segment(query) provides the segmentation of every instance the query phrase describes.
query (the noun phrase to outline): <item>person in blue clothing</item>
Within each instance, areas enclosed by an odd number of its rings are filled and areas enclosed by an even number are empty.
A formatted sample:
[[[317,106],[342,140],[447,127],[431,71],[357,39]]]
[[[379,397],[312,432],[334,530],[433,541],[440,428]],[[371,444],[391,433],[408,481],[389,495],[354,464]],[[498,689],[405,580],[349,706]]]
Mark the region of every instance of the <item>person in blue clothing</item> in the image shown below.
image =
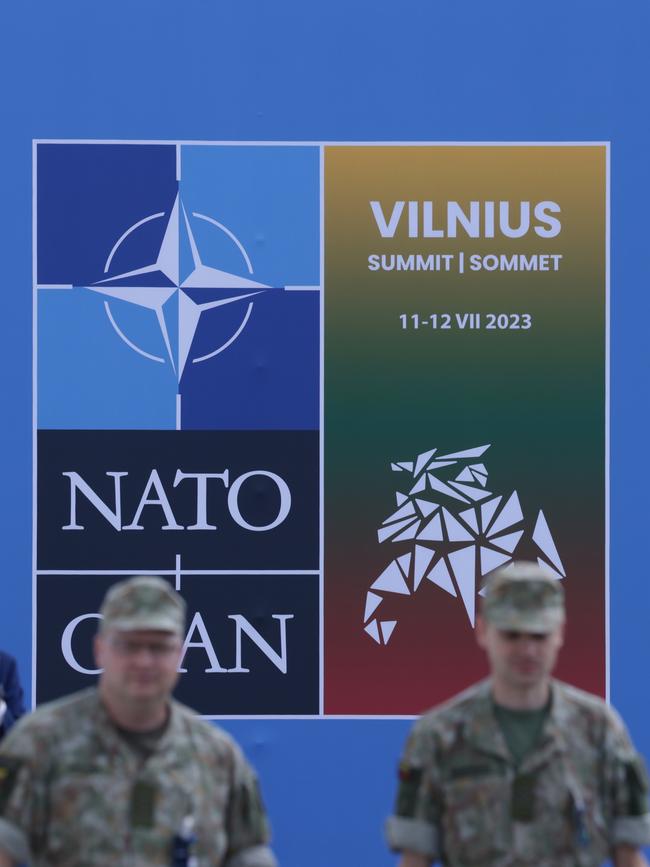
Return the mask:
[[[18,718],[25,713],[23,690],[20,681],[16,661],[12,655],[0,650],[0,737],[4,736]]]

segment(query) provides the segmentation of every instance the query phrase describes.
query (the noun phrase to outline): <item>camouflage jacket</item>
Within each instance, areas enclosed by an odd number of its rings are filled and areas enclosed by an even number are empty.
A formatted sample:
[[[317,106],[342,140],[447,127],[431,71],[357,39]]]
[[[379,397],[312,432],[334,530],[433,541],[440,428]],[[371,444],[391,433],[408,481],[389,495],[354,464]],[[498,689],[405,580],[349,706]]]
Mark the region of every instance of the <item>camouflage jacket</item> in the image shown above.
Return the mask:
[[[494,714],[489,681],[484,681],[423,716],[416,724],[408,740],[400,767],[400,779],[395,814],[388,819],[387,834],[392,849],[414,851],[450,867],[596,867],[609,858],[613,846],[619,843],[641,846],[650,844],[650,824],[645,767],[633,747],[618,715],[599,698],[553,680],[551,708],[537,745],[516,768]]]
[[[145,759],[128,745],[111,723],[95,690],[88,690],[45,706],[19,722],[0,745],[0,847],[18,862],[27,861],[34,867],[170,867],[172,843],[188,816],[194,820],[196,841],[192,850],[200,867],[274,867],[276,861],[267,845],[268,829],[254,775],[236,744],[225,732],[205,723],[183,706],[172,702],[170,723],[151,756]]]

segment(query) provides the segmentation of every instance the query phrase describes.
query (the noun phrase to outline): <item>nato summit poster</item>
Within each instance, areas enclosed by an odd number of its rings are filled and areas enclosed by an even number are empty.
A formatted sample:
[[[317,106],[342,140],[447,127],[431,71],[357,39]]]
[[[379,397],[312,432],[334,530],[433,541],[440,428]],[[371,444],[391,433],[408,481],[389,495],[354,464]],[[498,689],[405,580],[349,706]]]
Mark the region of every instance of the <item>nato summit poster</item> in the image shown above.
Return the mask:
[[[484,665],[473,635],[484,575],[517,559],[535,559],[565,585],[572,624],[562,670],[568,680],[605,695],[605,460],[608,156],[606,145],[516,144],[319,144],[41,141],[34,144],[37,371],[36,690],[40,702],[95,678],[90,648],[102,593],[121,575],[141,572],[165,575],[188,600],[189,618],[179,694],[206,716],[410,716],[466,687],[480,676]]]

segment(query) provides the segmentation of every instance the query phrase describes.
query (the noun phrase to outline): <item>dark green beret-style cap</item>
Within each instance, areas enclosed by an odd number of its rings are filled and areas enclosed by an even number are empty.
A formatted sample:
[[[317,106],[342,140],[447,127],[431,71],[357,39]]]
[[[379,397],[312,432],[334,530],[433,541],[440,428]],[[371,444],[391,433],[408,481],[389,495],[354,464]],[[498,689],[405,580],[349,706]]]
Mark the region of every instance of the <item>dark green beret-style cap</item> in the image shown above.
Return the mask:
[[[561,581],[549,571],[532,562],[520,561],[494,571],[489,575],[483,591],[483,600],[482,611],[485,621],[502,630],[537,633],[550,633],[565,621],[564,590]]]
[[[185,628],[186,606],[182,597],[164,580],[158,577],[136,576],[113,585],[106,594],[100,612],[103,618],[100,630],[115,629],[121,631],[146,630],[157,630],[175,633],[183,637]]]

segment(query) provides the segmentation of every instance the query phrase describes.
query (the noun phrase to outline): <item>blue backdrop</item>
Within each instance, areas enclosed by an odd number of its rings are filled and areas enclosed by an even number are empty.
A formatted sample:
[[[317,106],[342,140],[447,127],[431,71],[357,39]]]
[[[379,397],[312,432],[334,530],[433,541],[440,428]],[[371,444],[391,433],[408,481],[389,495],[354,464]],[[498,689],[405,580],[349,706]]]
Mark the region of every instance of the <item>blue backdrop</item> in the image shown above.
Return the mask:
[[[0,644],[15,653],[28,686],[31,666],[32,461],[31,142],[34,138],[71,139],[376,141],[609,140],[612,144],[611,407],[611,694],[644,754],[650,755],[644,668],[650,595],[644,556],[648,511],[644,494],[648,473],[645,449],[650,427],[646,390],[650,343],[647,338],[649,267],[646,255],[649,133],[647,36],[650,8],[639,0],[575,0],[528,4],[507,0],[441,3],[436,0],[404,0],[400,3],[333,0],[317,5],[292,0],[94,0],[24,0],[4,9],[5,46],[0,58],[3,87],[1,148],[3,185],[1,220],[2,306],[0,348],[2,355],[2,553]],[[391,804],[395,761],[408,726],[405,721],[248,721],[226,722],[259,769],[276,833],[276,848],[284,867],[350,867],[393,864],[382,842],[380,825]]]

